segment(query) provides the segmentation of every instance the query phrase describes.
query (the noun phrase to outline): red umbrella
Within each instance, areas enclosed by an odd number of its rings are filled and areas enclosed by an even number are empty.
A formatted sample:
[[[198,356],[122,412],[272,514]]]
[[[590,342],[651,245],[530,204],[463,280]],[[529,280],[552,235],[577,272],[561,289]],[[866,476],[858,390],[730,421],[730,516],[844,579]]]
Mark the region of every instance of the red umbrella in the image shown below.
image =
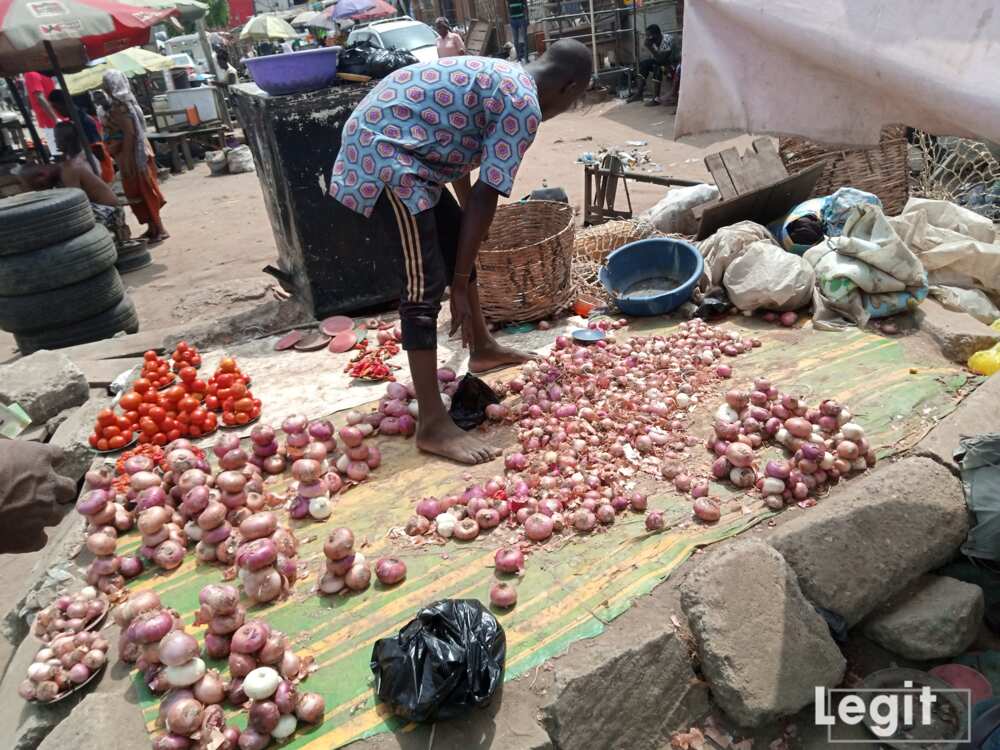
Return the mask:
[[[0,0],[0,73],[7,75],[54,67],[51,51],[55,54],[60,66],[66,70],[81,68],[87,61],[148,42],[150,27],[177,13],[176,8],[153,9],[107,0]]]
[[[350,17],[357,22],[363,22],[398,15],[399,11],[392,5],[384,0],[373,0],[373,8],[356,15]]]

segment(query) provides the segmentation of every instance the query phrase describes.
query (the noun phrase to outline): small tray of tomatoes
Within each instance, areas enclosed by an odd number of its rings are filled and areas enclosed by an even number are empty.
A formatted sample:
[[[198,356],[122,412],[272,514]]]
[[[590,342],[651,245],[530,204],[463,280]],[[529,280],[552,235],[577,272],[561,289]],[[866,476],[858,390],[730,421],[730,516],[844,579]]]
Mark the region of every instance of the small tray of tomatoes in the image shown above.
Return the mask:
[[[123,449],[136,442],[135,427],[127,415],[117,414],[111,409],[102,409],[97,416],[94,431],[88,438],[90,446],[100,453],[112,453]]]
[[[189,344],[185,341],[180,341],[171,356],[172,366],[175,373],[179,373],[181,369],[188,366],[197,369],[201,366],[201,357],[197,349]]]

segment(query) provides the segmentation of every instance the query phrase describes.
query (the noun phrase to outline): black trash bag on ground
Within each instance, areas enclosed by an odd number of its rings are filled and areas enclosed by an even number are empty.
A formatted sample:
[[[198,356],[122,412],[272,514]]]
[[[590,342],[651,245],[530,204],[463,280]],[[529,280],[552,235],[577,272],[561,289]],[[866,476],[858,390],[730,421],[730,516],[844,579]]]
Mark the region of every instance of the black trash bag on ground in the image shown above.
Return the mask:
[[[486,407],[491,404],[500,404],[500,399],[486,382],[470,374],[466,374],[462,379],[452,399],[451,406],[449,412],[454,422],[461,428],[467,431],[473,429],[483,423],[486,419]]]
[[[727,314],[731,307],[731,303],[725,290],[723,287],[714,287],[705,293],[701,301],[692,315],[692,317],[710,320],[718,318]]]
[[[371,53],[375,48],[369,42],[360,42],[342,51],[338,57],[337,66],[339,72],[361,75],[369,75],[368,70],[368,60]]]
[[[421,722],[459,717],[472,708],[486,705],[502,682],[505,668],[506,640],[505,632],[494,616],[477,600],[441,600],[426,607],[394,637],[378,639],[374,646],[370,663],[375,679],[375,691],[380,700],[392,706],[395,714],[408,720]]]
[[[418,62],[417,58],[407,50],[391,50],[376,48],[368,55],[368,75],[377,78],[383,78],[396,70]]]

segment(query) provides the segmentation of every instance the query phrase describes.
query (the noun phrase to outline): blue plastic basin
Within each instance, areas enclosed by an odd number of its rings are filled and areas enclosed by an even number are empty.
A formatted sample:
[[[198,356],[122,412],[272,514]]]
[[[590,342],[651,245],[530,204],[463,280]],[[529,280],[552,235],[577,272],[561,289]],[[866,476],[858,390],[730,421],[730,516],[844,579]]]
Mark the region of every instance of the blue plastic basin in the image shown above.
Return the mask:
[[[635,316],[651,316],[669,313],[689,300],[696,285],[703,272],[704,262],[700,253],[691,243],[671,238],[651,238],[628,244],[611,253],[599,274],[600,281],[613,297],[615,303],[624,314]]]
[[[256,84],[268,94],[279,95],[312,91],[333,85],[336,81],[338,57],[343,47],[334,46],[302,51],[249,58],[242,60],[247,66]]]

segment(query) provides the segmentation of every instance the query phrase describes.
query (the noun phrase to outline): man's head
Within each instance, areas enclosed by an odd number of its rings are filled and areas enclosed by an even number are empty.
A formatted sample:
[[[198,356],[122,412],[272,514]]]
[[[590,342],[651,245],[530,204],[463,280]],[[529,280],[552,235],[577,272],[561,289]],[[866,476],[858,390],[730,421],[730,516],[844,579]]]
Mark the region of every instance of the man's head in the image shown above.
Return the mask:
[[[57,149],[68,157],[74,157],[82,152],[82,148],[79,136],[75,127],[71,122],[64,121],[59,123],[55,127],[54,132]]]
[[[437,18],[434,23],[435,28],[441,38],[445,37],[451,30],[450,24],[446,18],[442,16]]]
[[[662,41],[663,37],[660,27],[656,24],[650,24],[645,31],[645,39],[647,44],[658,44]]]
[[[551,44],[540,58],[526,66],[526,70],[534,79],[538,88],[539,104],[544,119],[548,119],[564,112],[582,96],[588,87],[593,70],[592,55],[586,46],[575,40],[564,39]]]
[[[14,172],[22,186],[28,190],[37,191],[53,188],[58,182],[60,171],[59,166],[54,164],[47,165],[23,165],[16,167]]]
[[[63,118],[70,118],[69,102],[70,98],[66,92],[60,89],[54,89],[49,93],[48,98],[49,102],[57,114]]]

